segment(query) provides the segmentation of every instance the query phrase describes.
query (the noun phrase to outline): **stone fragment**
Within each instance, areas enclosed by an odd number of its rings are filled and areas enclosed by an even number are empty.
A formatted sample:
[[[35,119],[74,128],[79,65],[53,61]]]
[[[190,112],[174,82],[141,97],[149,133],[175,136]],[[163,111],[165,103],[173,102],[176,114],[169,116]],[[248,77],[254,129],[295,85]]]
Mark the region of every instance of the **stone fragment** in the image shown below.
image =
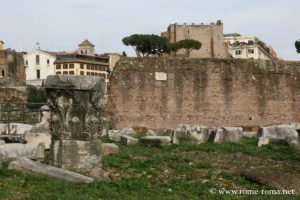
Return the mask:
[[[140,142],[141,145],[150,146],[154,146],[158,147],[170,144],[171,140],[172,139],[168,136],[148,136],[141,138],[139,142]]]
[[[173,129],[165,129],[162,134],[162,136],[169,136],[171,139],[171,143],[173,143],[174,134],[175,130]]]
[[[208,142],[209,136],[210,135],[208,127],[204,126],[183,125],[181,125],[177,128],[176,128],[173,134],[173,143],[176,144],[200,144],[206,142]]]
[[[24,134],[26,130],[27,131],[28,131],[32,129],[33,125],[18,123],[10,123],[10,134]],[[0,124],[0,134],[8,134],[8,125],[6,124]]]
[[[121,135],[126,135],[134,137],[136,134],[135,130],[132,128],[123,128],[125,129],[121,129],[120,132]]]
[[[148,130],[146,134],[148,136],[157,136],[157,133],[152,130]]]
[[[296,147],[299,147],[298,134],[297,130],[291,125],[275,125],[277,126],[259,127],[259,129],[257,135],[257,140],[259,145],[261,146],[273,141],[285,141],[288,145]],[[269,141],[268,143],[266,139],[266,137]]]
[[[102,156],[111,155],[118,154],[119,149],[117,145],[112,143],[102,143],[101,146],[101,150]]]
[[[29,143],[25,144],[17,143],[6,143],[8,144],[0,145],[0,160],[10,160],[16,158],[22,157],[31,159],[36,160],[43,160],[44,158],[44,151],[45,147],[43,143],[38,143],[40,144],[34,143]]]
[[[299,194],[300,192],[300,175],[298,174],[293,174],[282,171],[276,171],[268,169],[269,170],[259,169],[247,169],[242,172],[242,176],[243,176],[247,179],[253,182],[264,185],[271,186],[277,189],[278,190],[294,190],[294,194]]]
[[[110,130],[108,131],[108,135],[111,140],[118,141],[118,143],[121,139],[122,134],[123,135],[127,135],[133,137],[137,134],[136,133],[133,128],[123,128],[125,129],[117,130]]]
[[[269,144],[270,140],[269,142],[269,138],[264,137],[260,137],[258,141],[257,142],[258,147],[263,147],[261,146]]]
[[[77,182],[90,183],[94,181],[94,179],[90,177],[89,177],[76,173],[62,169],[47,165],[39,163],[40,162],[35,162],[25,158],[20,158],[16,160],[11,162],[10,163],[8,167],[10,169],[12,169],[19,170],[32,173],[35,173],[48,176],[66,180],[67,181],[73,182]]]
[[[243,129],[240,127],[223,127],[216,130],[215,129],[214,143],[231,142],[239,142],[242,138]]]
[[[45,147],[45,149],[50,149],[51,139],[51,135],[50,133],[46,131],[47,132],[41,132],[37,133],[29,131],[26,131],[24,135],[24,140],[28,143],[36,143],[34,144],[44,143]]]
[[[253,138],[257,136],[257,132],[252,132],[244,131],[242,134],[243,137]]]
[[[0,140],[0,145],[5,145],[7,143],[3,140]]]
[[[120,139],[121,144],[128,145],[133,145],[138,143],[138,139],[132,137],[127,135],[122,135],[121,137],[121,141]]]

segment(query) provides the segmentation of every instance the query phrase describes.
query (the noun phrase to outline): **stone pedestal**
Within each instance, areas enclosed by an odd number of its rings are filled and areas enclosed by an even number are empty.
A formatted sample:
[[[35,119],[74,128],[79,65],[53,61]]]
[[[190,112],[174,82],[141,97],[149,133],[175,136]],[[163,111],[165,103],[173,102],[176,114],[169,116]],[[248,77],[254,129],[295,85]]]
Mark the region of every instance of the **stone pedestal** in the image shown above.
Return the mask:
[[[52,141],[50,149],[50,164],[63,168],[84,169],[89,168],[100,167],[101,155],[101,143],[99,139],[102,129],[102,112],[105,105],[104,95],[105,81],[103,78],[90,76],[61,76],[56,75],[52,76],[48,76],[46,82],[45,87],[47,92],[49,107],[51,112],[50,119],[50,129],[52,137]]]
[[[82,141],[78,140],[53,140],[51,145],[50,156],[50,164],[59,167],[68,169],[77,168],[82,169],[100,167],[101,155],[101,141],[99,140]]]

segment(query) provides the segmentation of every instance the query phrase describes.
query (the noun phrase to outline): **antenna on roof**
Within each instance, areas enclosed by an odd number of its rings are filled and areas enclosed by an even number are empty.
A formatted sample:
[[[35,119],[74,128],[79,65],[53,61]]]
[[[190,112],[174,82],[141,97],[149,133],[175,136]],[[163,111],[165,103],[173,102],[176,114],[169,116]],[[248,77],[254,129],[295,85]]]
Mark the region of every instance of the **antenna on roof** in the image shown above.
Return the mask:
[[[40,43],[38,42],[36,42],[36,49],[40,50]]]

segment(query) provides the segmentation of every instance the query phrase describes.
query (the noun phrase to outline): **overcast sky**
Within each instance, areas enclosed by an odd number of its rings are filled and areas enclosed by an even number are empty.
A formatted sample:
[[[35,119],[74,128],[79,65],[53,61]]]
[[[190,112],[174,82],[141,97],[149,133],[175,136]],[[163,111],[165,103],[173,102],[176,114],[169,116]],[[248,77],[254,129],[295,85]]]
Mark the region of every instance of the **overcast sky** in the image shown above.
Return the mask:
[[[209,23],[221,19],[224,23],[224,33],[235,33],[255,35],[268,44],[272,45],[279,55],[287,60],[300,60],[300,55],[295,52],[294,41],[300,38],[300,14],[299,10],[300,0],[184,0],[63,0],[0,0],[0,40],[4,41],[7,48],[11,48],[21,51],[28,51],[35,47],[36,41],[40,42],[42,49],[52,51],[75,50],[80,42],[86,38],[96,45],[97,53],[126,51],[129,55],[134,55],[132,50],[122,44],[121,39],[126,36],[136,33],[145,33],[160,34],[160,32],[165,31],[170,23],[202,23]]]

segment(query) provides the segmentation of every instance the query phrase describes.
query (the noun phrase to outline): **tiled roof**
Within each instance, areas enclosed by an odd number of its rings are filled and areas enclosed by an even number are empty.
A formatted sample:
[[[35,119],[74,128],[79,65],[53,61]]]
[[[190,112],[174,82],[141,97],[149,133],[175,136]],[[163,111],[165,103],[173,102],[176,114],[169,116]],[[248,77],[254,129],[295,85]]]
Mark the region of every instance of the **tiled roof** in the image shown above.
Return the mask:
[[[94,46],[90,41],[86,39],[87,40],[84,40],[81,44],[80,42],[79,46],[90,46],[94,47]]]

